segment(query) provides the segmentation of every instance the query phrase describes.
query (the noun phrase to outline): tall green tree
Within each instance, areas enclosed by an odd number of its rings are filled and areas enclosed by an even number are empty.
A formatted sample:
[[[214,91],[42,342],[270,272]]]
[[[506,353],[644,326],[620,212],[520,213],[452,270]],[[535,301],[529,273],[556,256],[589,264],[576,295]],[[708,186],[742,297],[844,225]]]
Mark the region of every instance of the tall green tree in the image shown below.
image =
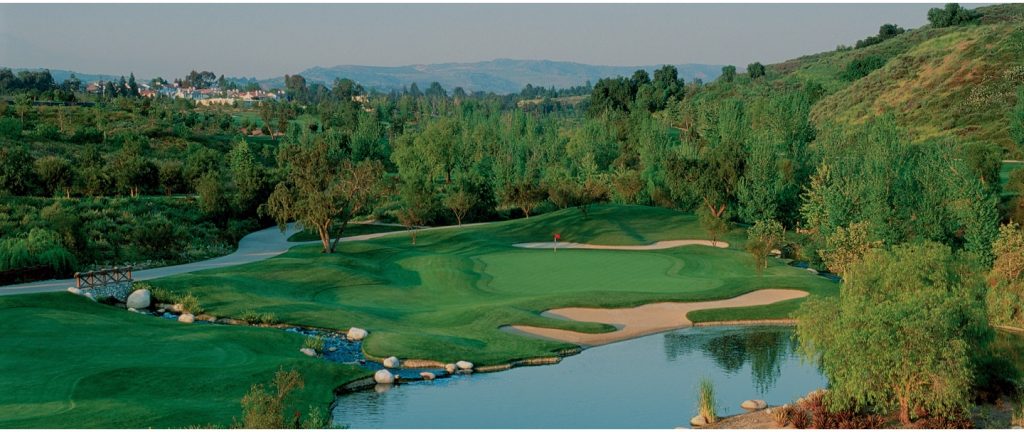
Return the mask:
[[[831,384],[825,400],[831,410],[871,411],[884,415],[894,414],[905,426],[921,415],[958,418],[967,414],[972,400],[972,386],[980,359],[988,353],[988,343],[992,337],[984,306],[984,282],[974,269],[943,244],[924,242],[872,250],[848,271],[839,297],[817,298],[804,302],[797,314],[797,332],[802,354],[819,365]]]

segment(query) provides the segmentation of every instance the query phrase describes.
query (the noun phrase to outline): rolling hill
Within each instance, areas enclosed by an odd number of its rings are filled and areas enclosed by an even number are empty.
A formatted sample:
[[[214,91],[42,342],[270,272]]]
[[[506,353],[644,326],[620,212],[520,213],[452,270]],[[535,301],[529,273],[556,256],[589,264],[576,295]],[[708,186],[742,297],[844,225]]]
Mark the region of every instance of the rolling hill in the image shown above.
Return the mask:
[[[433,82],[438,82],[448,90],[461,86],[468,92],[479,91],[499,93],[517,93],[527,85],[562,88],[584,85],[587,81],[594,82],[604,77],[629,76],[638,69],[645,69],[651,72],[662,65],[632,66],[602,66],[560,61],[498,59],[497,60],[469,63],[447,63],[390,67],[346,65],[327,67],[313,67],[298,73],[309,81],[330,84],[337,78],[350,78],[367,88],[374,88],[385,91],[393,89],[400,89],[414,82],[423,90]],[[715,79],[720,73],[721,65],[689,64],[676,65],[681,76],[689,83],[698,77],[706,82]],[[261,81],[263,85],[278,86],[283,85],[283,76]]]

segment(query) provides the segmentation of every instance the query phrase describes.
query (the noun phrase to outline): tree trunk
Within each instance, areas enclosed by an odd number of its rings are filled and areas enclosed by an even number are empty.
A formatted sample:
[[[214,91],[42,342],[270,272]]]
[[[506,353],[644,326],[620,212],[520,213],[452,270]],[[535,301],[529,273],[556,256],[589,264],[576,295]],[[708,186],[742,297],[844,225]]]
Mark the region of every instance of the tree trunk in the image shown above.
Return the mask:
[[[411,239],[412,245],[415,245],[416,243],[416,239],[417,233],[415,227],[411,232]]]
[[[910,413],[910,409],[908,401],[904,398],[900,398],[899,403],[900,407],[899,414],[899,419],[902,425],[908,426],[911,424]]]
[[[330,242],[329,230],[330,222],[317,226],[318,233],[322,244],[322,253],[331,253]]]
[[[342,236],[343,236],[345,229],[347,226],[348,221],[347,220],[342,223],[340,231],[338,235],[333,241],[330,248],[330,252],[332,253],[335,251],[337,244]]]

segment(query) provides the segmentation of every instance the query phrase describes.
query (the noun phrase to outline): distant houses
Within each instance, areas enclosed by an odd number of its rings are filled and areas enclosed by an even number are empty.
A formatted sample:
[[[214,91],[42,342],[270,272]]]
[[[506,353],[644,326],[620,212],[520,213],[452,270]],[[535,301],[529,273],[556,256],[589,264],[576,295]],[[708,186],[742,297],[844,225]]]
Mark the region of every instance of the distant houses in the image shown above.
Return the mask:
[[[201,105],[233,105],[238,104],[248,106],[259,104],[261,101],[285,99],[285,94],[283,90],[269,91],[262,90],[246,91],[235,89],[224,90],[216,87],[208,88],[179,87],[177,83],[160,86],[155,88],[147,84],[139,83],[138,88],[139,96],[149,98],[162,97],[192,100]],[[99,81],[87,84],[86,91],[93,94],[102,94],[105,90],[105,82]]]

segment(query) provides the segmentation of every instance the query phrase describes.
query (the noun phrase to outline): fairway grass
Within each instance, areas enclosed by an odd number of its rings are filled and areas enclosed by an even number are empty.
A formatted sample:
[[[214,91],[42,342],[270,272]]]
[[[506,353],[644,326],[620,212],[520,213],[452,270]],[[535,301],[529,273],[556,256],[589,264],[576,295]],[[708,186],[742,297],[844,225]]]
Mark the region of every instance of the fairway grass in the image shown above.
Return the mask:
[[[193,426],[230,426],[233,418],[241,418],[240,400],[253,383],[268,383],[279,368],[298,370],[304,378],[306,387],[296,392],[289,413],[296,409],[306,413],[312,404],[326,411],[336,386],[369,374],[359,368],[306,357],[298,351],[305,337],[275,329],[180,323],[96,303],[86,298],[61,292],[0,297],[0,424],[0,428],[179,428]]]
[[[398,233],[367,241],[341,243],[336,254],[321,254],[318,245],[296,247],[284,255],[256,263],[153,280],[154,285],[181,292],[192,291],[213,315],[236,317],[248,309],[275,313],[280,320],[291,324],[339,329],[357,326],[371,331],[363,349],[372,357],[392,356],[450,362],[463,359],[486,365],[554,354],[575,345],[502,332],[500,326],[519,324],[594,333],[615,330],[608,324],[565,321],[541,316],[544,310],[566,307],[629,307],[661,301],[697,301],[725,299],[763,288],[801,289],[815,295],[835,295],[838,284],[775,260],[761,273],[756,273],[751,256],[742,250],[745,232],[736,228],[721,238],[732,246],[725,249],[696,245],[649,251],[591,250],[530,250],[513,247],[517,243],[548,241],[558,232],[564,241],[605,245],[644,245],[666,240],[709,239],[692,215],[665,209],[638,206],[594,205],[587,217],[573,208],[530,218],[478,226],[421,232],[413,246],[407,233]],[[715,311],[715,318],[786,318],[802,299],[773,305]],[[706,317],[690,315],[691,320],[702,321]]]

